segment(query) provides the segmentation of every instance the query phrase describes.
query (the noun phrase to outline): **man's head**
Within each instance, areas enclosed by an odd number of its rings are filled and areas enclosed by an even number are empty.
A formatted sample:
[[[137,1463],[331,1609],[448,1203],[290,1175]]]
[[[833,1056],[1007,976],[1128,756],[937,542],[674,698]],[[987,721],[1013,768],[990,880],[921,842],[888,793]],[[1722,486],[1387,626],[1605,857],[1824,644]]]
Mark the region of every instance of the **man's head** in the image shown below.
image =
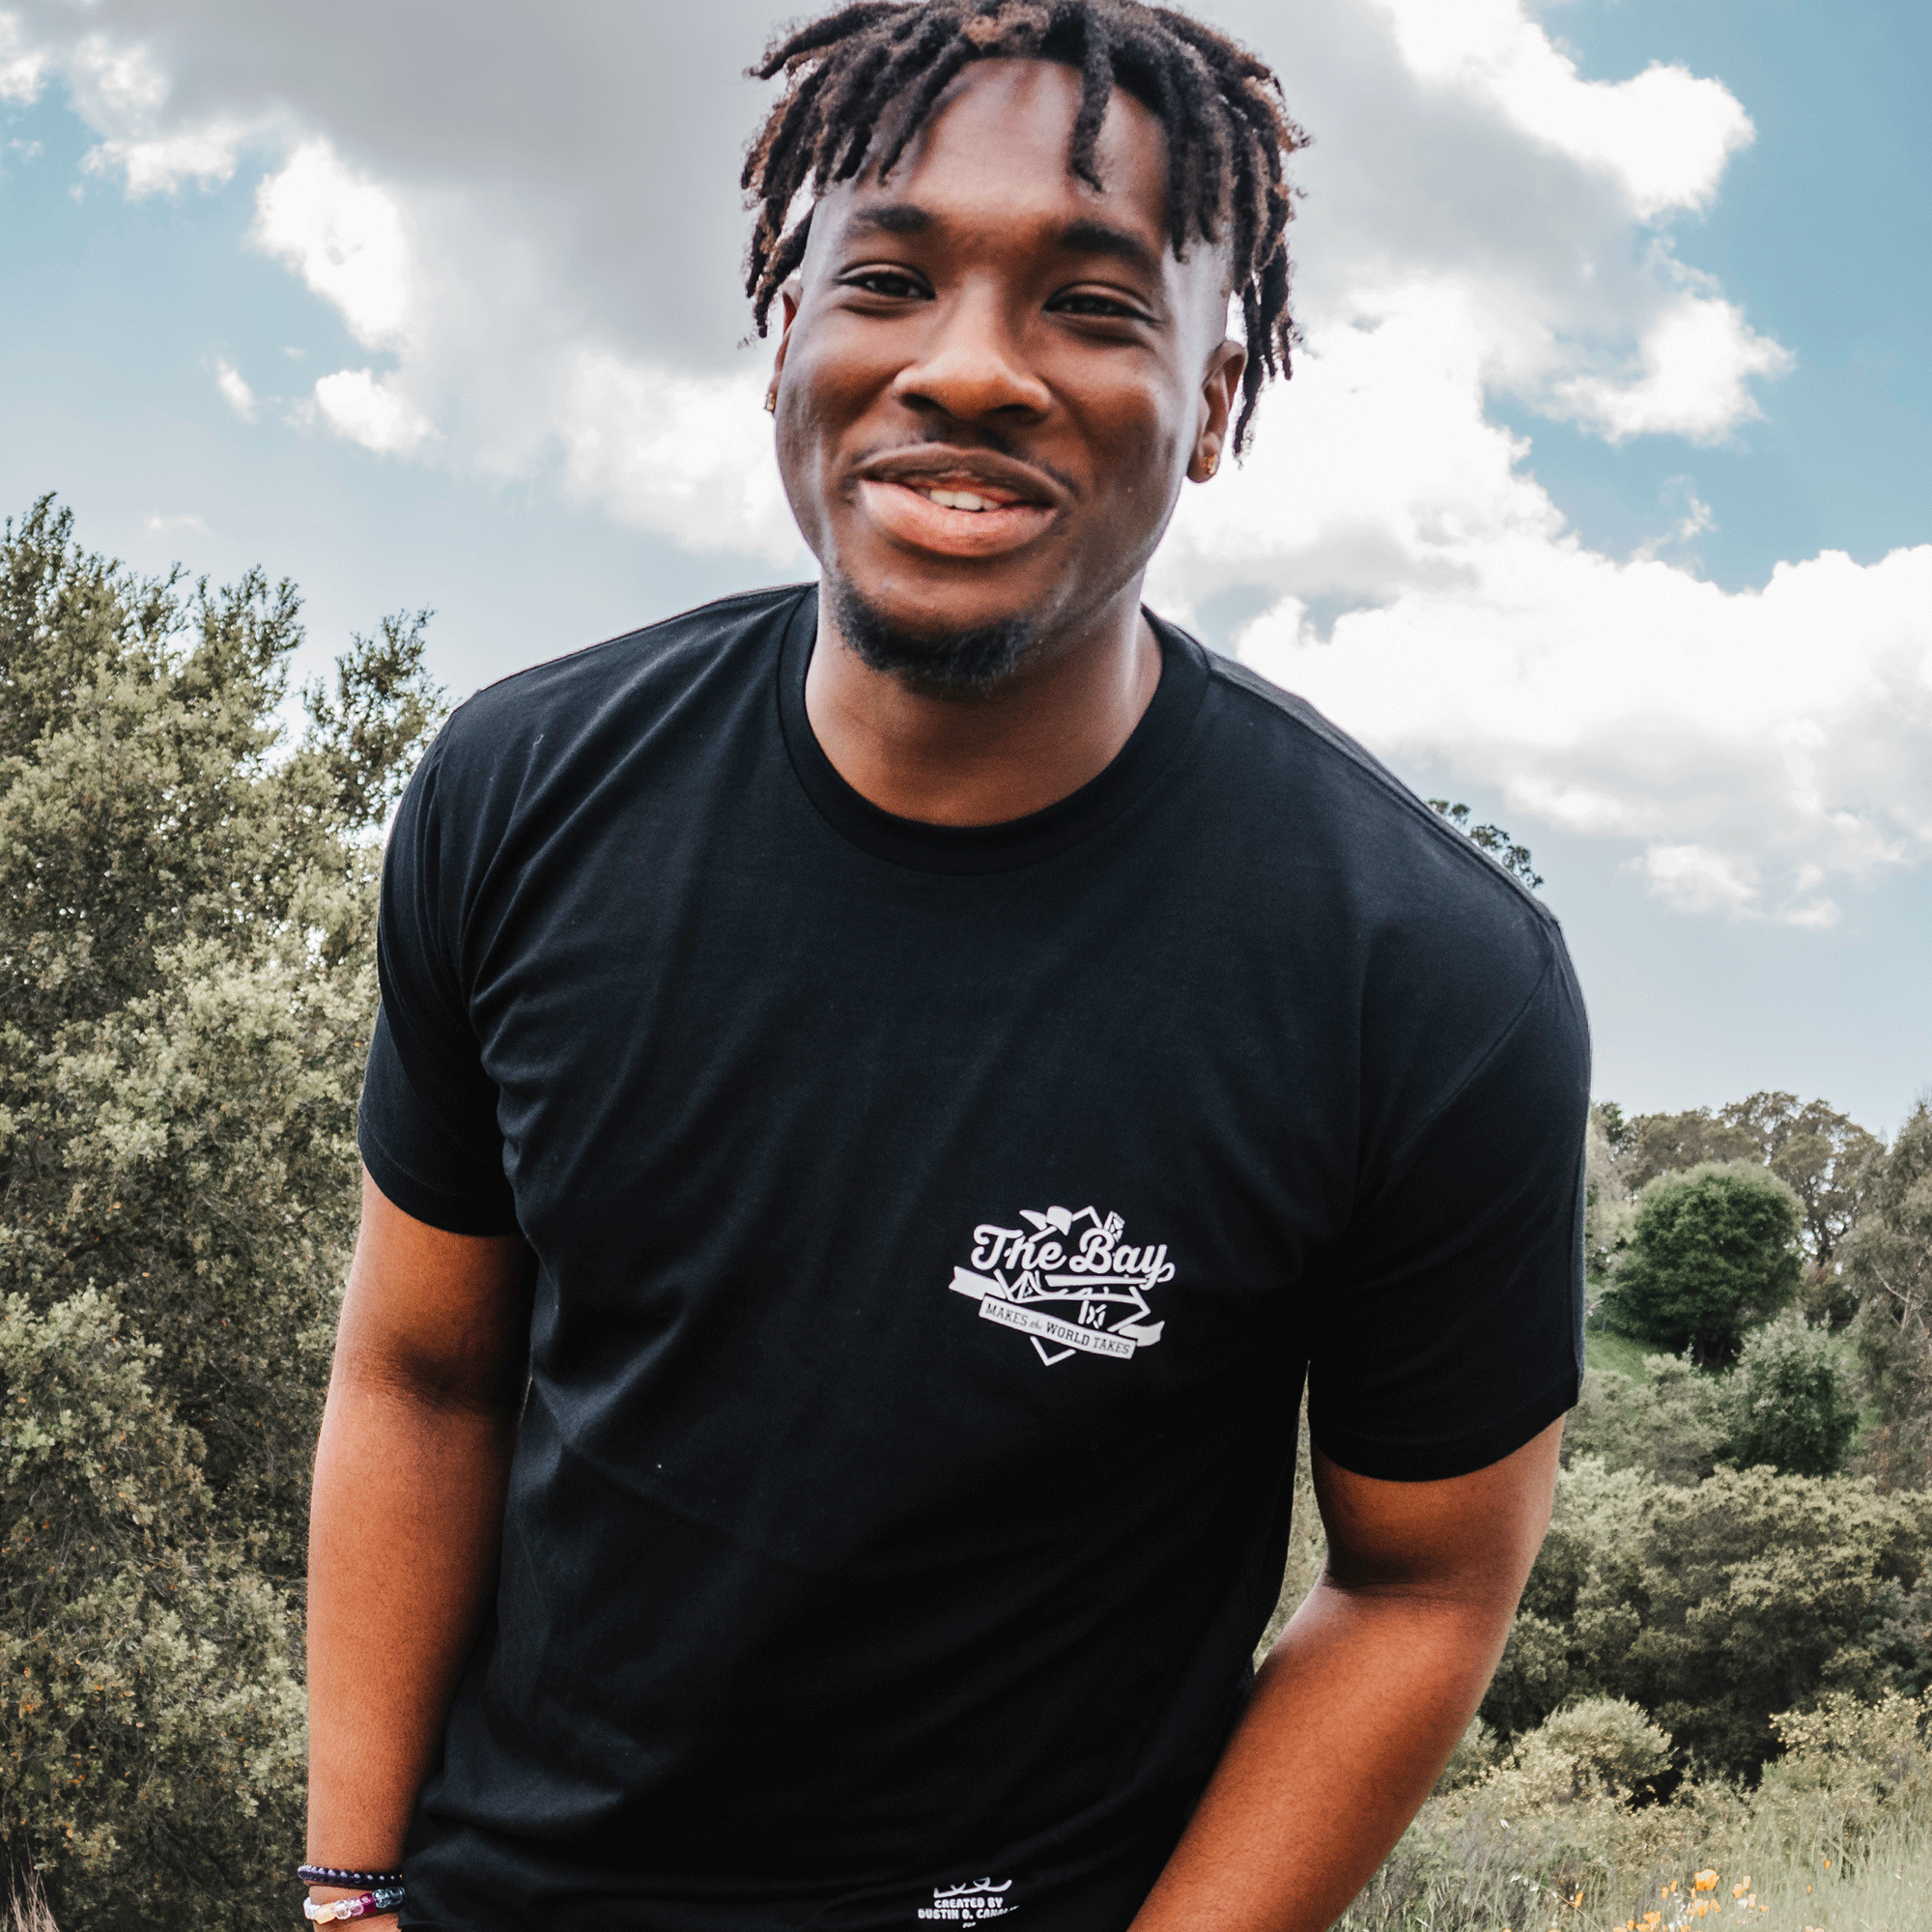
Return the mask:
[[[1266,68],[1183,14],[1124,0],[867,0],[780,40],[757,71],[791,83],[748,156],[744,185],[760,209],[747,281],[761,332],[776,299],[785,313],[776,390],[781,468],[801,526],[823,565],[842,635],[871,663],[936,690],[993,686],[1045,640],[1076,631],[1138,582],[1187,475],[1205,481],[1229,444],[1240,448],[1263,379],[1289,369],[1286,156],[1302,143]],[[1224,339],[1231,294],[1243,311],[1245,347]],[[813,197],[804,219],[784,227],[800,193]]]

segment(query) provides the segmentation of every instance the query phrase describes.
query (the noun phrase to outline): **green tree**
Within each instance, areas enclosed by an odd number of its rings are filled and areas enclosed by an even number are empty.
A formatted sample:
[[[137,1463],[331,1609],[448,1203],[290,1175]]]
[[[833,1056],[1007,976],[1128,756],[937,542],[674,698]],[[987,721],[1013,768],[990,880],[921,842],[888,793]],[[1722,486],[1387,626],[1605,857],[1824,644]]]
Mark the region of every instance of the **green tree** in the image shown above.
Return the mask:
[[[1808,1311],[1840,1326],[1851,1319],[1857,1302],[1839,1278],[1837,1251],[1858,1221],[1866,1167],[1883,1147],[1877,1137],[1821,1099],[1801,1102],[1791,1092],[1761,1091],[1720,1108],[1625,1118],[1615,1109],[1619,1172],[1625,1187],[1636,1190],[1663,1175],[1713,1162],[1750,1161],[1763,1165],[1792,1188],[1800,1203],[1810,1269],[1804,1285]]]
[[[1785,1473],[1819,1476],[1838,1473],[1859,1427],[1859,1405],[1851,1375],[1827,1331],[1806,1325],[1801,1318],[1771,1322],[1753,1332],[1745,1342],[1737,1367],[1725,1380],[1722,1397],[1729,1413],[1728,1460],[1743,1468],[1764,1463]]]
[[[370,959],[381,823],[439,708],[421,664],[421,617],[391,619],[307,696],[308,728],[286,749],[275,717],[300,633],[297,593],[253,572],[230,589],[135,576],[73,545],[71,515],[44,498],[0,537],[0,1850],[13,1867],[40,1866],[66,1932],[124,1926],[190,1892],[198,1922],[252,1927],[300,1834],[299,1591],[307,1471],[355,1210],[354,1110],[375,994]]]
[[[1796,1197],[1783,1181],[1746,1161],[1703,1165],[1652,1182],[1644,1191],[1625,1254],[1603,1302],[1608,1321],[1623,1332],[1677,1352],[1689,1350],[1700,1367],[1719,1367],[1736,1358],[1746,1329],[1788,1304],[1799,1286],[1800,1264],[1795,1243],[1802,1213]]]
[[[1860,1311],[1853,1331],[1866,1389],[1880,1413],[1863,1460],[1885,1485],[1932,1486],[1932,1103],[1921,1100],[1889,1150],[1870,1163],[1867,1180],[1868,1208],[1844,1250],[1844,1275],[1860,1298]]]
[[[1470,825],[1471,810],[1465,803],[1452,803],[1446,799],[1427,800],[1430,808],[1448,820],[1533,893],[1544,883],[1542,876],[1534,871],[1530,849],[1514,841],[1506,831],[1494,824]]]

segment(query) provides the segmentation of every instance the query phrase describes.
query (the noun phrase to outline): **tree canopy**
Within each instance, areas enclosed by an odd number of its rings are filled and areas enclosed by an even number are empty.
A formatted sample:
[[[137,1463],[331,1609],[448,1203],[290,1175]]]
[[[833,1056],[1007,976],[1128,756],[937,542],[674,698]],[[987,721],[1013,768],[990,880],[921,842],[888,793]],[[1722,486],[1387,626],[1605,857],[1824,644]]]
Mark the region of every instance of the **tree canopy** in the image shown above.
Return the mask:
[[[191,1891],[198,1922],[251,1926],[299,1837],[299,1595],[308,1469],[355,1208],[354,1110],[376,997],[371,954],[381,824],[440,709],[422,664],[424,613],[389,619],[344,653],[329,683],[302,694],[306,727],[289,744],[278,717],[301,632],[297,592],[255,572],[223,590],[172,574],[144,580],[74,545],[71,515],[44,497],[0,536],[0,1844],[14,1866],[40,1865],[67,1932],[122,1925]]]
[[[1801,1207],[1788,1185],[1750,1162],[1706,1163],[1655,1181],[1644,1191],[1626,1253],[1604,1300],[1614,1326],[1673,1352],[1690,1351],[1700,1367],[1718,1367],[1736,1359],[1747,1328],[1785,1307],[1797,1291],[1801,1271],[1795,1242],[1801,1220]]]

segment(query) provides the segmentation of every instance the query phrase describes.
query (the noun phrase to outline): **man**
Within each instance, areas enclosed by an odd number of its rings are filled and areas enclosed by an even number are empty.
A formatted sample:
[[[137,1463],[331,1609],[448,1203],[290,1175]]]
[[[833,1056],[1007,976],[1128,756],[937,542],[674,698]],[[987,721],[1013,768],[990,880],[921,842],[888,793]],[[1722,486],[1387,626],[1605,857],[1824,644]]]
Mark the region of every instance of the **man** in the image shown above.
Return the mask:
[[[336,1870],[406,1870],[403,1925],[756,1932],[1017,1921],[1029,1932],[1315,1932],[1346,1905],[1419,1804],[1484,1691],[1547,1520],[1560,1420],[1577,1391],[1584,1022],[1555,924],[1531,897],[1312,711],[1140,610],[1141,580],[1184,481],[1208,482],[1289,344],[1283,159],[1298,139],[1264,68],[1194,21],[1122,0],[851,6],[773,49],[792,86],[752,153],[753,305],[783,310],[773,397],[780,464],[821,583],[735,598],[506,680],[459,709],[413,781],[389,844],[381,945],[384,1001],[364,1103],[365,1210],[317,1466],[311,1578],[312,1859]],[[1329,1567],[1252,1685],[1247,1662],[1279,1588],[1304,1370]]]

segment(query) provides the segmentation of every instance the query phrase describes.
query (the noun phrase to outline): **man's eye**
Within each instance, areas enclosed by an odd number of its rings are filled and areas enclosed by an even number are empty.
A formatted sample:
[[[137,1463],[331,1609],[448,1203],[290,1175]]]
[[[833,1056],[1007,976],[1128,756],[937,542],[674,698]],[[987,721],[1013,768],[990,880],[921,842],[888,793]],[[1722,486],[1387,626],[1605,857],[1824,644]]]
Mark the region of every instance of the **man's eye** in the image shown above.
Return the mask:
[[[1094,318],[1138,321],[1147,319],[1140,309],[1127,301],[1090,292],[1072,292],[1055,298],[1051,305],[1055,312]]]
[[[924,292],[922,285],[909,276],[890,270],[862,271],[847,278],[847,285],[870,294],[893,299],[912,299],[921,298]]]

